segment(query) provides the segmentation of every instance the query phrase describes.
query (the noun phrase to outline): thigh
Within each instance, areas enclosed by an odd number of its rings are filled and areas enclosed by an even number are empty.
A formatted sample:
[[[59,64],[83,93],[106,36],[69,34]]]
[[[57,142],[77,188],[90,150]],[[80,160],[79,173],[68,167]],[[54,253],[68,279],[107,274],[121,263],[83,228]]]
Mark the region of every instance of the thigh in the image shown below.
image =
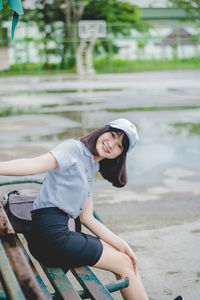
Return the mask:
[[[103,251],[101,256],[97,263],[93,266],[96,268],[98,268],[110,271],[117,275],[121,274],[122,269],[124,268],[126,264],[130,266],[130,261],[129,257],[125,254],[112,247],[112,246],[103,241],[102,240],[103,247]]]
[[[51,226],[44,230],[44,228],[36,231],[36,235],[33,229],[29,237],[29,249],[33,256],[45,265],[50,266],[55,266],[65,268],[87,265],[93,266],[99,259],[102,253],[103,249],[102,243],[98,238],[91,235],[79,232],[68,231],[64,229],[60,226],[54,224],[54,226]]]
[[[102,253],[103,249],[103,247],[101,241],[96,237],[89,234],[87,234],[79,232],[71,232],[70,231],[68,240],[67,240],[65,244],[64,242],[61,249],[60,250],[60,256],[68,258],[71,267],[86,265],[88,265],[93,266],[99,259]]]

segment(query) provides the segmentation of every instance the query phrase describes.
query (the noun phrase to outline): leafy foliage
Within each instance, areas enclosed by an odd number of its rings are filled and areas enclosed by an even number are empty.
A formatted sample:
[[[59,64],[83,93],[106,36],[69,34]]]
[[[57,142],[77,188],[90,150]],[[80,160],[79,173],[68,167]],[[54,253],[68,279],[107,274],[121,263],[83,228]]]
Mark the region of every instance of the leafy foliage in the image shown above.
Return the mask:
[[[3,22],[7,21],[12,19],[12,14],[13,14],[11,9],[10,9],[8,5],[8,1],[4,0],[3,1],[3,8],[0,13],[0,47],[5,46],[7,46],[9,42],[7,28],[3,26]]]
[[[38,0],[34,0],[34,7],[28,8],[24,7],[24,15],[20,17],[20,20],[28,23],[35,22],[41,35],[35,43],[40,44],[40,54],[48,67],[49,63],[49,57],[53,52],[60,56],[60,63],[62,68],[66,67],[66,60],[68,65],[73,66],[75,62],[75,55],[79,40],[77,27],[80,19],[89,20],[105,20],[107,23],[107,27],[108,35],[106,40],[98,40],[96,47],[96,51],[101,52],[108,53],[111,48],[113,53],[115,53],[120,49],[113,41],[113,37],[117,37],[130,36],[133,29],[140,31],[147,31],[149,27],[148,23],[141,20],[140,9],[136,6],[122,0]],[[5,20],[7,14],[2,14]],[[4,0],[5,4],[8,0]],[[28,39],[31,37],[25,37]]]
[[[200,1],[198,0],[168,0],[168,3],[174,7],[182,8],[185,9],[188,14],[188,18],[193,19],[195,15],[200,14]]]
[[[12,10],[10,9],[8,5],[8,1],[4,0],[3,0],[2,5],[3,3],[3,8],[0,13],[0,28],[3,22],[8,20],[11,19],[12,14]]]
[[[145,31],[149,28],[149,24],[147,22],[141,21],[141,15],[140,10],[138,7],[127,2],[115,0],[90,0],[88,4],[85,8],[83,15],[83,19],[88,20],[105,20],[107,23],[108,31],[115,36],[126,36],[130,35],[132,29],[134,28],[139,31]]]

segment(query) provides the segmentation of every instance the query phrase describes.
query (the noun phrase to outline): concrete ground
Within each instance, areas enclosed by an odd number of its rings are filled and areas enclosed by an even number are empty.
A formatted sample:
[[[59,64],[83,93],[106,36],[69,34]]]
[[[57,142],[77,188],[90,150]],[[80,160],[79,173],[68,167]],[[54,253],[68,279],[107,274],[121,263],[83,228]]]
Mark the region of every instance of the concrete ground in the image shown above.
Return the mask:
[[[171,300],[181,293],[185,300],[200,300],[200,294],[200,187],[199,183],[200,175],[200,146],[199,133],[188,135],[188,127],[178,133],[172,123],[199,125],[200,120],[200,70],[193,71],[181,71],[149,72],[133,74],[118,74],[96,75],[92,77],[79,77],[67,75],[0,78],[0,107],[4,109],[10,106],[25,105],[37,106],[58,103],[58,107],[42,107],[40,111],[55,113],[65,111],[67,104],[68,116],[73,112],[80,110],[78,103],[83,101],[81,122],[77,111],[73,120],[65,119],[57,115],[45,115],[40,118],[38,115],[22,116],[16,116],[0,119],[0,134],[1,138],[0,155],[3,160],[43,153],[53,147],[59,139],[66,136],[63,130],[63,119],[67,128],[81,127],[90,128],[95,128],[115,117],[125,117],[135,120],[140,130],[140,142],[136,148],[134,155],[130,154],[128,172],[130,180],[128,186],[122,190],[116,189],[98,179],[94,189],[94,198],[95,208],[109,228],[126,240],[133,248],[138,259],[139,271],[148,294],[151,300]],[[176,106],[188,106],[188,110],[183,110],[159,112],[120,112],[110,111],[113,107],[120,109],[135,107]],[[112,274],[104,271],[94,270],[105,284],[115,280]],[[27,93],[31,91],[48,91],[54,91],[47,94]],[[115,300],[122,299],[120,293],[113,293]],[[60,94],[54,92],[63,89],[69,92]],[[0,189],[0,194],[8,190],[8,186]],[[48,131],[54,131],[52,136],[48,137]],[[68,91],[75,89],[78,93]],[[196,110],[190,107],[197,106]]]

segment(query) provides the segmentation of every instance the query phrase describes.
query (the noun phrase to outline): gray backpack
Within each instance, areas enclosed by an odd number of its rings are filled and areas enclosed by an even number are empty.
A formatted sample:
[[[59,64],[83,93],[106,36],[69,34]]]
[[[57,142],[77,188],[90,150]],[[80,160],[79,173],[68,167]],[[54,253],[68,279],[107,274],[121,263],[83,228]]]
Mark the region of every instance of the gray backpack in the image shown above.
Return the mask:
[[[19,233],[28,234],[30,230],[31,222],[31,212],[33,208],[33,203],[34,201],[37,197],[39,192],[35,190],[27,189],[17,191],[17,190],[12,191],[7,195],[6,199],[2,201],[2,204],[13,227],[16,233]],[[69,218],[69,223],[68,223],[70,231],[81,231],[81,226],[79,218],[78,218],[74,220],[73,218]]]

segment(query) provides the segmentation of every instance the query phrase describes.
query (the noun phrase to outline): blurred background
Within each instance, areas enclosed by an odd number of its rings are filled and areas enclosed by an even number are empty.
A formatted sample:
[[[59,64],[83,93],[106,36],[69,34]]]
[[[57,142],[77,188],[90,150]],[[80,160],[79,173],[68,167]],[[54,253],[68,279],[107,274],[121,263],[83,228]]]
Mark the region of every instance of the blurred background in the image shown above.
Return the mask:
[[[135,251],[144,283],[151,300],[172,299],[179,294],[190,300],[197,300],[200,296],[200,258],[199,254],[200,240],[200,183],[200,4],[198,0],[145,1],[91,0],[86,1],[58,0],[35,1],[23,0],[24,15],[20,16],[13,42],[10,38],[12,12],[4,0],[0,18],[0,150],[1,160],[7,160],[23,157],[33,157],[47,152],[64,139],[71,137],[78,138],[116,118],[126,118],[136,124],[139,134],[139,141],[134,150],[129,154],[127,159],[128,185],[122,189],[114,188],[98,175],[94,187],[94,200],[96,209],[108,227],[127,240]],[[102,20],[98,34],[94,32],[95,25],[89,33],[80,31],[80,25],[83,20],[90,23]],[[97,274],[106,282],[113,276],[101,271]],[[11,187],[0,187],[1,194],[11,189]],[[121,299],[120,293],[116,293],[115,299]],[[43,179],[44,173],[36,176]],[[0,181],[9,180],[1,176]]]
[[[82,1],[72,0],[23,0],[24,13],[21,17],[15,35],[14,43],[10,41],[10,28],[11,12],[7,5],[7,1],[3,0],[3,11],[0,15],[0,69],[8,74],[41,73],[57,72],[72,73],[76,72],[76,56],[80,41],[78,30],[78,24],[80,20],[106,20],[107,35],[96,41],[93,53],[93,62],[97,73],[127,72],[184,68],[186,69],[199,68],[200,35],[199,20],[199,0],[188,1],[174,0],[154,1],[150,0],[142,1],[135,0],[123,1],[113,0],[109,1],[87,0]]]

